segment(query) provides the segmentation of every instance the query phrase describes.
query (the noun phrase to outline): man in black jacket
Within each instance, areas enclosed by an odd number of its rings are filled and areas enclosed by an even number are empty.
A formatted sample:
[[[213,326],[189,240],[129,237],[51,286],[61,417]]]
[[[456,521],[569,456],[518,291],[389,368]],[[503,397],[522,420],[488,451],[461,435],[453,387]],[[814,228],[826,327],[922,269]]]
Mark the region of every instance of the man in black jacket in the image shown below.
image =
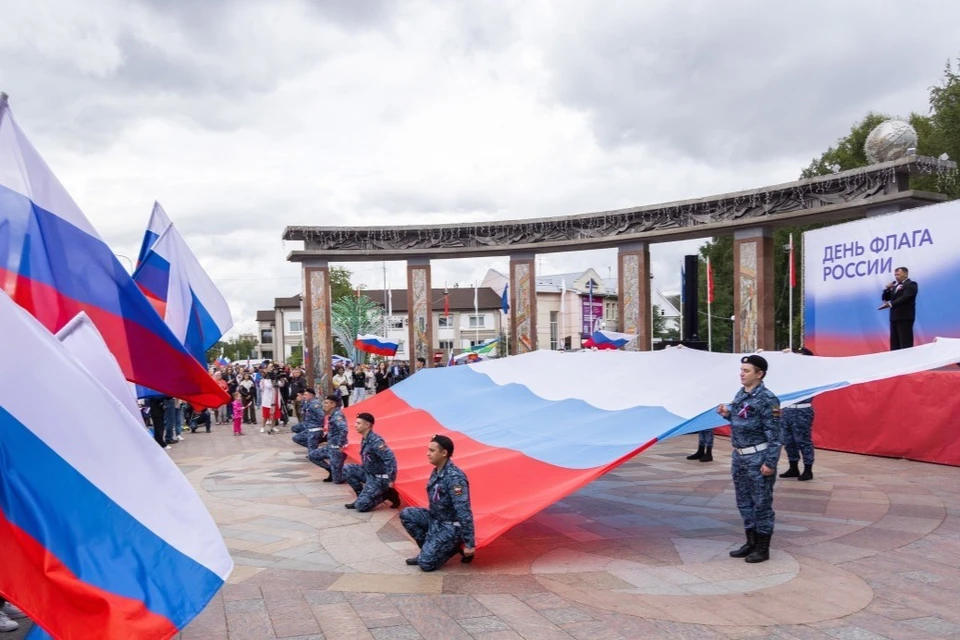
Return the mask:
[[[894,272],[895,280],[886,286],[882,294],[883,305],[879,309],[890,309],[890,351],[913,347],[913,334],[913,327],[916,316],[915,304],[918,291],[917,283],[909,279],[909,270],[905,267],[897,267]]]

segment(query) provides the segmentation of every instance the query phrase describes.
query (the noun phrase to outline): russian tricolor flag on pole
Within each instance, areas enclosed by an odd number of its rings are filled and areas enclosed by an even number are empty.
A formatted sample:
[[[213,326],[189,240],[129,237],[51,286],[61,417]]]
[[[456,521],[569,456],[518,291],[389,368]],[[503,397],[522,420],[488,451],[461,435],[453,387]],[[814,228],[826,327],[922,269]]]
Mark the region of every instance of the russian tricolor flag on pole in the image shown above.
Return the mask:
[[[206,365],[206,352],[234,325],[228,304],[174,225],[170,222],[159,203],[155,203],[153,213],[144,240],[145,249],[132,278],[148,298],[174,334],[201,365]],[[157,220],[168,220],[166,226],[151,244],[147,245],[154,232]]]
[[[0,368],[0,546],[3,550],[0,592],[22,609],[50,636],[60,638],[151,639],[172,637],[202,611],[232,571],[232,561],[214,521],[183,474],[145,431],[142,421],[127,409],[128,400],[115,397],[97,378],[117,379],[123,376],[114,360],[111,372],[102,368],[111,356],[94,332],[74,333],[63,344],[27,312],[0,291],[0,324],[3,328],[5,356],[26,366]],[[56,375],[56,406],[50,405],[50,371]],[[83,363],[73,354],[94,354]],[[46,637],[37,630],[30,637]]]
[[[161,233],[172,223],[165,211],[159,203],[155,201],[137,260],[137,267],[144,261],[149,250],[159,238]]]
[[[392,342],[385,338],[370,334],[358,335],[353,345],[363,352],[386,357],[391,357],[395,356],[399,346],[396,342]]]
[[[595,347],[599,349],[619,349],[627,345],[629,342],[637,337],[636,335],[603,330],[597,330],[591,335],[590,344],[584,345],[590,347]]]
[[[220,406],[228,398],[164,323],[109,248],[100,237],[16,123],[8,106],[6,94],[0,94],[0,287],[16,302],[34,316],[51,332],[56,332],[81,311],[85,311],[103,336],[127,379],[166,394],[206,406]]]

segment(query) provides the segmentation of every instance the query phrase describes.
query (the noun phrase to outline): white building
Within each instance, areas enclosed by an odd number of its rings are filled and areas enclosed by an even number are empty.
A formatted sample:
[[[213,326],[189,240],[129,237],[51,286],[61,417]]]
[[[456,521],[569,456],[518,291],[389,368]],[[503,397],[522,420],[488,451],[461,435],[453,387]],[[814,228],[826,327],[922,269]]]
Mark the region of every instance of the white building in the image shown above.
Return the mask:
[[[290,298],[276,298],[273,310],[257,311],[258,333],[258,358],[267,359],[286,361],[296,353],[302,357],[303,341],[303,326],[302,297],[298,295]]]

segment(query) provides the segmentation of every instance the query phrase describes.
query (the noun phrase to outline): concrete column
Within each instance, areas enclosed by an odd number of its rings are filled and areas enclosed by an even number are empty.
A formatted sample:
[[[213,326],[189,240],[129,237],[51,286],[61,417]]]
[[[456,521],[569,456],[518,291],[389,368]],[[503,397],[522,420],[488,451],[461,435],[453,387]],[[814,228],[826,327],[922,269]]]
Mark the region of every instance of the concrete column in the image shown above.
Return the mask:
[[[331,364],[333,352],[330,309],[331,296],[329,266],[327,260],[313,259],[302,262],[304,281],[303,287],[304,341],[304,360],[308,383],[314,387],[318,393],[324,395],[332,393],[331,378]]]
[[[734,337],[734,351],[741,353],[751,353],[758,349],[775,350],[774,309],[774,250],[772,229],[764,226],[736,231],[734,238],[734,312],[735,316]]]
[[[409,258],[407,262],[407,296],[408,318],[408,349],[410,372],[416,371],[416,358],[421,357],[425,359],[427,368],[433,366],[433,341],[431,268],[429,258]]]
[[[619,325],[621,333],[638,334],[638,338],[627,345],[626,350],[652,350],[652,318],[649,247],[647,243],[637,242],[623,245],[618,248],[618,289]]]
[[[511,353],[516,355],[531,352],[537,350],[537,313],[535,275],[535,259],[533,254],[525,253],[510,256],[510,327]]]

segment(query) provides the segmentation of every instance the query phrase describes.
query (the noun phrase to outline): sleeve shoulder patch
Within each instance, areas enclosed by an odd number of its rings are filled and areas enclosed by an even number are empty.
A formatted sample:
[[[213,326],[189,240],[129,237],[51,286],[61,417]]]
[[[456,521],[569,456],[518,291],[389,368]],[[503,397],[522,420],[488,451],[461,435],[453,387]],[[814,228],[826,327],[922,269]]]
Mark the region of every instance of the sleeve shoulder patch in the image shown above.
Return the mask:
[[[377,447],[378,450],[382,450],[386,449],[386,445],[385,442],[381,441]]]
[[[452,490],[454,495],[458,497],[463,495],[464,490],[464,486],[460,484],[457,484],[453,486]]]
[[[773,406],[772,411],[773,417],[778,418],[782,417],[781,416],[781,409],[779,404]]]

